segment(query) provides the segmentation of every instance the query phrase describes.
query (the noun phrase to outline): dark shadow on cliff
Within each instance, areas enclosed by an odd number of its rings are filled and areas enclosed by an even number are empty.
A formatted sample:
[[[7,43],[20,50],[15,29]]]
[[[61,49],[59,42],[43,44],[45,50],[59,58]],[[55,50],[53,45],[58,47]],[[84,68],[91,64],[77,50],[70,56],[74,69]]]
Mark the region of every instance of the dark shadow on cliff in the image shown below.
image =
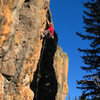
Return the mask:
[[[37,69],[35,73],[34,72],[33,80],[30,87],[31,87],[32,91],[34,91],[34,95],[35,95],[33,100],[55,100],[55,98],[57,91],[57,81],[54,68],[53,65],[54,55],[56,51],[57,47],[57,43],[58,39],[56,32],[54,32],[54,39],[50,38],[48,39],[44,39],[43,41],[43,45],[41,51],[40,61],[38,63]],[[38,92],[37,89],[37,82],[38,74],[37,74],[39,71],[39,75],[40,79],[38,83]],[[45,43],[45,48],[44,45],[44,41]],[[44,50],[43,48],[44,46]],[[40,66],[40,70],[39,68]]]
[[[25,3],[30,2],[30,0],[26,0],[24,1]]]

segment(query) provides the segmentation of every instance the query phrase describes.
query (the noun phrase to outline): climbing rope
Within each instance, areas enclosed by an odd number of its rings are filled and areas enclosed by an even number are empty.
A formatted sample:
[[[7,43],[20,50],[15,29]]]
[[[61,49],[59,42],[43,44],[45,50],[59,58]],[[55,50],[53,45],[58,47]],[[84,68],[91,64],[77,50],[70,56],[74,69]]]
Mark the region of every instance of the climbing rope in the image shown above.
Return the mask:
[[[37,81],[36,94],[36,100],[38,100],[38,95],[39,83],[40,77],[41,79],[40,72],[40,66],[42,59],[45,46],[46,42],[46,39],[44,39],[42,50],[39,63],[38,65],[37,76]]]

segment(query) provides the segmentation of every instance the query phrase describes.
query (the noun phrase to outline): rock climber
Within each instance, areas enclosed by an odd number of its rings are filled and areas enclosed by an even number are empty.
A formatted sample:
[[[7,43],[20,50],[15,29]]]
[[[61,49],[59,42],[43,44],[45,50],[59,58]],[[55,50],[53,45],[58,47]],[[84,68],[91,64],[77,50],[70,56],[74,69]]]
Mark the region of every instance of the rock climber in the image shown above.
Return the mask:
[[[49,22],[47,19],[47,22],[49,26],[50,27],[46,30],[41,29],[41,31],[44,33],[40,36],[43,38],[46,37],[46,39],[51,38],[53,39],[54,37],[54,27],[52,22]]]

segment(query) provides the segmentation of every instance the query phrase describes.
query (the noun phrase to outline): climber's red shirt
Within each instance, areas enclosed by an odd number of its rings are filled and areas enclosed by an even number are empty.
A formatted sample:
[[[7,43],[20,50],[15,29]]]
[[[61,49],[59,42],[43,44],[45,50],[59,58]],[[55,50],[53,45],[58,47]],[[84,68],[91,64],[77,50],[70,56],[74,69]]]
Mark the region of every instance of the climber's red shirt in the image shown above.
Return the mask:
[[[54,29],[53,25],[50,25],[48,29],[50,32],[51,33],[49,37],[53,37],[51,36],[54,35]]]

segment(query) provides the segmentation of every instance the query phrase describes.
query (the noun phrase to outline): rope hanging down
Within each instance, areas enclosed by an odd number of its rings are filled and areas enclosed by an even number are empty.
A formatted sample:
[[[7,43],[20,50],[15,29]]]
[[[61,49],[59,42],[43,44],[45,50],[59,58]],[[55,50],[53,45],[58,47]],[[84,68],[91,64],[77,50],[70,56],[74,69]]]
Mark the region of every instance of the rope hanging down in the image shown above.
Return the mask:
[[[38,66],[37,75],[37,81],[36,94],[36,100],[38,100],[38,93],[39,85],[39,81],[41,76],[40,75],[40,66],[42,59],[45,46],[46,40],[47,39],[44,39],[43,46],[41,54],[40,59]]]

